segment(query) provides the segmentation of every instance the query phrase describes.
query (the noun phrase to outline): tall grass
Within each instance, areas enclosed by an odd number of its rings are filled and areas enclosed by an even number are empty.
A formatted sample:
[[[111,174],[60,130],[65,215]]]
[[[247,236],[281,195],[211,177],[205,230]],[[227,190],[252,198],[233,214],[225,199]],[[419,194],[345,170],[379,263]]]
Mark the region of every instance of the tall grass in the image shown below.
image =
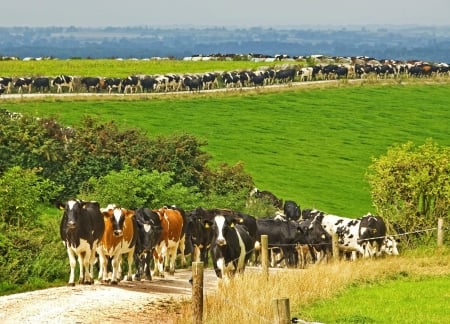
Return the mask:
[[[281,198],[294,200],[304,208],[318,208],[328,212],[352,217],[375,211],[371,205],[370,190],[365,179],[365,173],[373,158],[384,154],[389,146],[412,141],[419,145],[430,137],[440,145],[450,145],[449,129],[450,111],[450,87],[448,83],[427,84],[423,82],[404,85],[363,84],[356,86],[345,84],[327,88],[318,85],[313,88],[287,87],[278,90],[193,94],[177,96],[117,96],[106,100],[102,98],[60,99],[51,98],[4,101],[1,106],[13,111],[29,112],[39,116],[55,115],[65,125],[77,125],[85,114],[103,121],[113,120],[123,128],[139,128],[152,136],[186,132],[208,141],[206,149],[213,157],[212,163],[226,162],[230,164],[242,161],[260,189],[269,190]]]
[[[422,257],[414,256],[396,257],[373,260],[360,260],[356,262],[341,261],[328,264],[312,265],[303,270],[272,270],[267,280],[262,273],[249,270],[227,282],[219,283],[217,292],[206,295],[204,307],[204,322],[217,324],[224,323],[273,323],[272,304],[274,299],[289,298],[291,315],[304,320],[328,323],[448,323],[450,319],[448,304],[448,289],[450,285],[450,256],[447,250]],[[191,304],[185,304],[181,317],[175,323],[191,322]]]

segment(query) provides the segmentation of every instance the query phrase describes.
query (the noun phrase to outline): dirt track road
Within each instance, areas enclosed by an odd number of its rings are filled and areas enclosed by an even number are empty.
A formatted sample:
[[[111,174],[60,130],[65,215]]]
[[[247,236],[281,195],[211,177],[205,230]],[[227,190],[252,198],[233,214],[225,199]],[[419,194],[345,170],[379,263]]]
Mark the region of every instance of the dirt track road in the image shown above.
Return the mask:
[[[89,324],[104,323],[140,323],[145,322],[170,324],[173,316],[177,311],[179,301],[190,300],[192,293],[191,286],[188,281],[191,276],[191,271],[182,269],[176,272],[174,276],[167,275],[163,278],[155,278],[151,281],[129,282],[120,282],[118,286],[103,285],[98,283],[90,286],[78,285],[74,287],[60,287],[0,297],[0,323],[5,324],[31,323],[35,324],[46,323],[70,324],[77,323]],[[217,280],[213,270],[207,269],[204,273],[204,286],[207,291],[214,291],[217,287]]]

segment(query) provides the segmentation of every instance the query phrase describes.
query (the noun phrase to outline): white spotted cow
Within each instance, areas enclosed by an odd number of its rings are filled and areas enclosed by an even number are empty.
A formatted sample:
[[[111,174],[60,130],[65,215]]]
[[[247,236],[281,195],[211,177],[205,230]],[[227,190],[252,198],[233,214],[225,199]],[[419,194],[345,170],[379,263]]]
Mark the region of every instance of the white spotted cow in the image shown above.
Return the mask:
[[[74,91],[74,79],[72,76],[64,75],[57,75],[52,81],[52,86],[57,87],[57,93],[61,93],[63,92],[62,88],[64,87],[68,88],[68,91],[69,93]]]

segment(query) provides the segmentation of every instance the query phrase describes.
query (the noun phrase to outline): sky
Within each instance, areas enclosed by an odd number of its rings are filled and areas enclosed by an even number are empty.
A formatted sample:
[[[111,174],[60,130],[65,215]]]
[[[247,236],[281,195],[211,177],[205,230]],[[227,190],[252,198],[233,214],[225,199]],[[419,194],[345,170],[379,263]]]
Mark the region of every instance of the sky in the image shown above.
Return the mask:
[[[258,27],[326,26],[335,25],[340,26],[357,25],[425,25],[450,26],[450,0],[325,0],[223,0],[219,1],[179,0],[76,0],[69,1],[61,0],[40,0],[38,1],[2,1],[0,12],[0,27],[26,26],[31,27],[67,26],[86,27],[129,26],[163,26],[168,27],[191,26]]]

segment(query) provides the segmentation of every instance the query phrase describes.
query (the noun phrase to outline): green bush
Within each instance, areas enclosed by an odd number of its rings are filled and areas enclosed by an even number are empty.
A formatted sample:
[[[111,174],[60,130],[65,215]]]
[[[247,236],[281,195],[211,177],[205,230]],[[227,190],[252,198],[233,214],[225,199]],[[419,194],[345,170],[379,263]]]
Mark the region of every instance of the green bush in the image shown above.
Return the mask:
[[[35,169],[31,170],[25,170],[18,166],[15,166],[5,172],[0,179],[0,221],[7,224],[15,225],[19,227],[26,225],[34,224],[36,220],[37,208],[40,203],[48,203],[61,191],[62,187],[55,185],[52,181],[43,178],[37,174],[39,170]]]
[[[371,188],[372,200],[379,214],[390,221],[395,222],[407,231],[420,231],[435,228],[439,217],[448,218],[450,207],[450,147],[440,147],[430,139],[417,148],[412,142],[390,148],[386,155],[373,159],[373,163],[369,168],[367,175]],[[420,237],[426,237],[435,234],[431,231]]]
[[[145,207],[154,208],[169,204],[179,204],[186,208],[194,208],[199,202],[201,196],[195,187],[190,188],[184,187],[178,183],[174,183],[172,179],[172,173],[168,172],[149,171],[133,169],[128,167],[120,171],[111,171],[106,175],[98,178],[92,177],[89,180],[82,188],[80,195],[82,199],[98,201],[102,207],[114,203],[124,207],[134,209],[140,207]]]

